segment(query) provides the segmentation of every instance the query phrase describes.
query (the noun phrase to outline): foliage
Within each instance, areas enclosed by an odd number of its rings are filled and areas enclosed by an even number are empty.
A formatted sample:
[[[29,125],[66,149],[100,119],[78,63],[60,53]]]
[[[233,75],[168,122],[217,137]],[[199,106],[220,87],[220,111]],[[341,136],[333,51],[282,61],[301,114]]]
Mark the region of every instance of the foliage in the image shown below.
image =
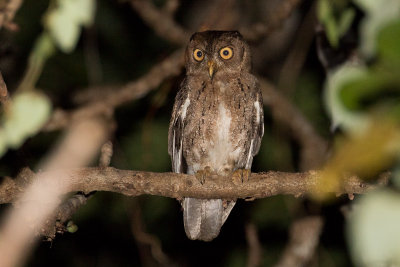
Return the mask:
[[[400,1],[380,1],[358,0],[353,2],[366,13],[360,25],[360,41],[359,48],[361,52],[356,60],[351,60],[329,73],[325,86],[325,95],[326,105],[332,118],[333,128],[340,127],[347,137],[339,142],[333,156],[324,167],[324,177],[320,182],[318,189],[325,190],[330,187],[339,188],[343,173],[356,173],[368,179],[394,165],[398,162],[400,153],[400,104],[399,100],[400,94]],[[358,266],[400,266],[400,260],[398,256],[400,231],[398,227],[400,222],[399,211],[399,200],[400,196],[396,191],[386,190],[381,190],[374,193],[361,196],[354,205],[354,210],[349,217],[347,230],[350,247],[354,261]],[[340,38],[340,34],[336,34],[336,38]],[[398,171],[393,175],[398,177]]]

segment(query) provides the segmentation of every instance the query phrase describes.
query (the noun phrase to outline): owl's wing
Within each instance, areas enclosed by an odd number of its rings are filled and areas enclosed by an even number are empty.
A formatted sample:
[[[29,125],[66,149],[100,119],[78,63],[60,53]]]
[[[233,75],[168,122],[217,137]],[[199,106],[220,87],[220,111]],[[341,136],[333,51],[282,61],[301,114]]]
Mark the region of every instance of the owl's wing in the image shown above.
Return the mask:
[[[185,173],[187,168],[185,159],[184,159],[182,150],[183,144],[183,134],[185,123],[186,117],[186,113],[187,109],[190,104],[190,101],[188,93],[188,88],[185,80],[181,83],[181,88],[176,96],[171,119],[169,127],[168,140],[168,153],[170,154],[172,161],[172,168],[173,172],[180,173]]]
[[[261,141],[264,134],[264,123],[263,104],[261,91],[257,84],[257,88],[256,99],[254,103],[254,107],[252,117],[253,126],[252,124],[252,137],[250,141],[250,150],[248,156],[246,165],[246,169],[250,169],[252,164],[252,160],[254,156],[258,153],[259,150],[261,145]]]

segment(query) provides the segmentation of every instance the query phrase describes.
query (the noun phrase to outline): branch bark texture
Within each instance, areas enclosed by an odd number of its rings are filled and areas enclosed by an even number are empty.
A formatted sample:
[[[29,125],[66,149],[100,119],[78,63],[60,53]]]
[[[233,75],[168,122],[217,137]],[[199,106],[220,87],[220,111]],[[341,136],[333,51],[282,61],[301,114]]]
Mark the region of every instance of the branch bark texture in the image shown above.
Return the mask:
[[[54,183],[58,183],[60,188],[64,188],[64,193],[79,191],[87,193],[94,191],[108,191],[120,193],[129,196],[137,196],[146,194],[162,196],[180,199],[184,197],[204,198],[243,199],[252,199],[263,198],[281,194],[299,196],[307,195],[320,179],[320,173],[316,171],[297,173],[278,172],[272,171],[264,173],[253,173],[249,181],[241,185],[234,185],[229,177],[210,177],[203,185],[192,175],[169,173],[159,173],[117,169],[110,167],[97,167],[95,168],[84,168],[67,171],[63,179],[56,179],[57,171],[54,172]],[[51,176],[50,171],[27,177],[18,177],[14,179],[6,178],[0,186],[0,203],[11,203],[24,191],[19,180],[24,178],[25,184],[27,179],[34,179],[41,175]],[[366,183],[354,176],[346,179],[341,189],[333,193],[337,195],[346,194],[363,194],[381,185]],[[389,174],[384,173],[381,177],[386,178]]]

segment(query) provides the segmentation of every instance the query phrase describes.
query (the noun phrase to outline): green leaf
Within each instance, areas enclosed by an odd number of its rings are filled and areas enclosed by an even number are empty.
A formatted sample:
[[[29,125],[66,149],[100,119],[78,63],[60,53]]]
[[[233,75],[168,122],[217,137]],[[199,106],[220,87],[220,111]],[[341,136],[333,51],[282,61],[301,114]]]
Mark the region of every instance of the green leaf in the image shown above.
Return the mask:
[[[324,95],[324,99],[329,113],[332,119],[332,127],[336,127],[340,126],[347,132],[354,134],[362,133],[367,127],[369,122],[368,116],[361,112],[349,108],[349,103],[345,104],[342,93],[343,87],[349,83],[354,82],[363,78],[367,75],[367,68],[360,66],[354,66],[344,65],[331,74],[328,78],[325,84]]]
[[[377,48],[379,56],[381,56],[381,60],[389,62],[392,62],[396,64],[397,69],[400,69],[400,19],[398,19],[382,28],[378,35],[377,40]]]
[[[361,26],[361,50],[365,57],[369,58],[375,55],[377,43],[376,42],[378,34],[382,28],[392,21],[397,20],[400,15],[400,0],[382,0],[378,1],[374,0],[353,0],[357,4],[366,12],[366,16],[363,20]]]
[[[332,47],[337,48],[338,46],[339,40],[339,36],[336,22],[333,17],[331,18],[326,20],[325,23],[325,30],[327,38],[329,42]]]
[[[317,8],[317,16],[320,21],[325,21],[333,16],[332,8],[328,0],[319,0]]]
[[[74,233],[78,230],[78,226],[72,221],[68,221],[66,228],[69,233]]]
[[[365,195],[361,196],[359,200],[355,203],[353,213],[349,216],[347,228],[347,234],[350,245],[350,249],[353,259],[357,266],[400,266],[400,256],[399,252],[400,244],[400,194],[389,190],[381,190]]]
[[[90,25],[93,21],[95,8],[95,0],[57,0],[56,8],[50,10],[45,19],[44,24],[60,49],[66,53],[72,52],[77,43],[81,31],[81,27]]]
[[[355,12],[353,8],[348,8],[344,10],[338,22],[338,33],[341,38],[349,29],[353,21],[355,16]]]
[[[7,150],[7,141],[5,132],[3,128],[0,128],[0,158]]]
[[[18,94],[12,99],[12,103],[5,113],[4,131],[8,146],[12,148],[18,148],[25,140],[25,139],[37,133],[48,119],[51,111],[51,105],[49,99],[44,95],[35,91],[27,91]]]

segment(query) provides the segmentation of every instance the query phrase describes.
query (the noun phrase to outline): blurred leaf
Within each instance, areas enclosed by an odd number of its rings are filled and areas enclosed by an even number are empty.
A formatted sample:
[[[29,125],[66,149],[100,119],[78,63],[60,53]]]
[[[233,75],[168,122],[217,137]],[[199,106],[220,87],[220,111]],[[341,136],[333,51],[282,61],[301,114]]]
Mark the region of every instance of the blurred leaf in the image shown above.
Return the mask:
[[[347,32],[351,25],[355,16],[355,12],[353,8],[345,8],[348,3],[346,1],[340,2],[342,1],[319,0],[317,8],[317,15],[318,19],[324,26],[327,38],[329,42],[332,47],[337,48],[339,43],[340,38]]]
[[[3,128],[0,128],[0,158],[7,150],[7,141],[6,134]]]
[[[396,167],[392,172],[392,174],[391,181],[395,187],[400,188],[400,167],[398,163]]]
[[[320,21],[324,21],[328,19],[332,16],[332,8],[328,0],[320,0],[318,3],[317,10],[317,14],[318,18]]]
[[[320,20],[325,27],[326,35],[328,40],[332,47],[337,47],[339,39],[337,30],[337,26],[335,21],[333,7],[332,2],[328,0],[319,0],[317,10],[318,19]]]
[[[3,129],[6,142],[9,147],[16,148],[20,146],[28,137],[32,136],[38,132],[47,120],[50,114],[51,108],[51,104],[48,98],[43,94],[36,91],[28,91],[19,93],[13,97],[11,105],[5,110]]]
[[[341,38],[349,29],[350,28],[355,16],[355,12],[353,8],[349,8],[345,9],[339,18],[338,23],[338,33]]]
[[[313,196],[318,199],[325,199],[329,193],[338,191],[341,187],[345,175],[352,174],[356,174],[363,178],[370,178],[387,168],[393,163],[400,153],[400,127],[395,123],[381,118],[375,120],[367,130],[361,135],[350,137],[342,141],[338,148],[335,150],[333,155],[322,170],[321,177],[317,184],[312,188]]]
[[[81,26],[87,26],[93,22],[95,10],[95,0],[56,0],[55,8],[51,9],[45,18],[44,24],[47,29],[59,48],[66,53],[73,51],[77,43],[81,30]]]
[[[399,73],[400,63],[400,19],[398,19],[382,28],[382,30],[378,33],[377,40],[377,48],[379,56],[381,56],[381,60],[395,63]]]
[[[400,1],[396,0],[383,0],[379,1],[373,0],[354,0],[355,3],[359,5],[361,9],[363,9],[367,16],[363,20],[361,26],[361,50],[365,57],[369,58],[375,55],[377,42],[377,36],[381,29],[389,23],[394,20],[398,19],[400,15]]]
[[[45,62],[54,52],[56,50],[50,37],[47,33],[42,33],[36,41],[29,57],[28,65],[27,70],[19,87],[17,91],[26,90],[30,90],[34,88],[39,77],[42,72]]]
[[[69,233],[74,233],[78,230],[78,226],[72,221],[70,221],[72,220],[68,221],[66,228]]]
[[[329,76],[325,84],[324,97],[327,109],[331,116],[332,120],[332,127],[335,128],[339,126],[343,128],[347,132],[358,134],[363,133],[368,125],[368,119],[367,115],[360,112],[349,109],[348,106],[355,106],[357,103],[350,103],[347,100],[347,107],[343,102],[341,91],[346,84],[359,80],[365,77],[367,73],[367,68],[360,66],[354,66],[344,65]]]
[[[400,218],[400,195],[395,192],[387,190],[381,190],[362,196],[355,204],[354,210],[349,217],[347,228],[347,233],[350,244],[350,248],[353,259],[357,266],[400,266],[400,256],[399,252],[400,244],[400,230],[399,226]]]

